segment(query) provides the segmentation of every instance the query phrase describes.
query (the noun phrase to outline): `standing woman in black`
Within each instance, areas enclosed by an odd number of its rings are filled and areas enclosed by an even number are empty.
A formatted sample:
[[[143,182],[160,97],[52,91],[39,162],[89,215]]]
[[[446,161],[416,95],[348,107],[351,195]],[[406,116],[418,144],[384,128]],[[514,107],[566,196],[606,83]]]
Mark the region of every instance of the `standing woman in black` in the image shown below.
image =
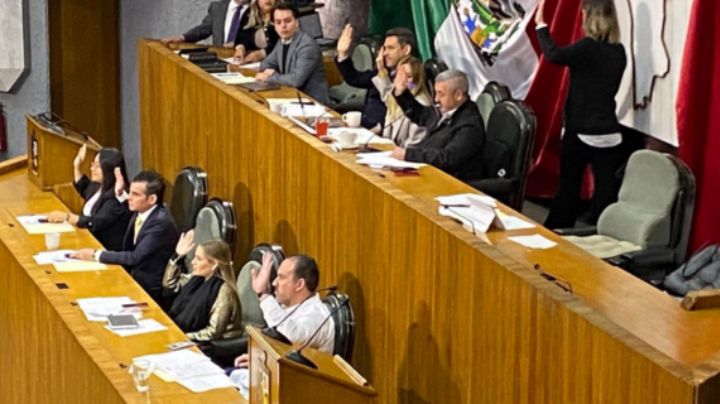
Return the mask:
[[[594,221],[606,207],[617,199],[618,183],[615,174],[628,157],[622,146],[623,140],[621,128],[616,115],[616,104],[615,99],[626,65],[625,49],[620,42],[619,26],[613,0],[583,0],[582,14],[585,37],[566,47],[558,47],[551,37],[543,15],[544,0],[540,0],[536,14],[537,35],[544,55],[551,63],[568,66],[570,74],[570,86],[564,109],[564,120],[565,132],[561,142],[560,159],[560,186],[545,224],[549,228],[573,227],[578,213],[580,201],[580,189],[584,168],[590,163],[595,181],[595,189],[589,217]]]
[[[76,190],[85,200],[82,210],[79,214],[58,211],[52,212],[48,215],[48,220],[55,223],[66,221],[80,228],[87,228],[106,249],[116,251],[122,250],[123,238],[129,222],[130,214],[127,201],[120,202],[115,195],[128,189],[116,189],[116,177],[122,177],[122,184],[129,184],[123,154],[116,148],[102,148],[96,155],[91,165],[91,179],[84,175],[81,170],[81,166],[86,156],[87,146],[83,144],[73,162],[74,180],[73,184]]]

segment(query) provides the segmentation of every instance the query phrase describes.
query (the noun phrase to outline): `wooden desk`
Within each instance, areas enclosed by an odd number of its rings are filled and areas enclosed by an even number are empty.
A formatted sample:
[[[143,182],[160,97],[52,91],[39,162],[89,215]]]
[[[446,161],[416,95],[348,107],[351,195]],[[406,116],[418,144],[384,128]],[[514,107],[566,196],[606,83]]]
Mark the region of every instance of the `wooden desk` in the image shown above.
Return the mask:
[[[90,403],[145,402],[144,396],[137,392],[126,367],[135,356],[166,351],[167,344],[187,338],[120,266],[110,266],[105,271],[58,273],[50,266],[38,266],[31,256],[45,250],[43,235],[29,235],[15,219],[18,214],[36,213],[65,208],[52,193],[40,191],[29,179],[25,167],[13,161],[7,170],[0,165],[0,283],[3,287],[0,297],[0,353],[3,369],[0,379],[0,403]],[[103,328],[105,324],[88,322],[79,308],[71,303],[80,298],[99,296],[128,296],[138,301],[149,302],[150,306],[143,317],[153,318],[168,327],[167,331],[122,338]],[[215,390],[204,394],[195,394],[176,383],[166,383],[153,376],[151,380],[151,402],[185,402],[190,403],[225,402],[245,402],[234,389]],[[61,249],[74,249],[101,246],[87,230],[71,233],[62,233]],[[58,289],[57,283],[66,283],[69,289]]]
[[[185,165],[198,165],[208,172],[210,194],[234,201],[239,219],[237,261],[243,261],[253,244],[272,241],[283,244],[290,253],[302,251],[318,258],[324,286],[336,283],[351,296],[359,323],[353,364],[377,389],[380,402],[485,403],[505,402],[514,403],[707,403],[720,401],[718,370],[720,363],[720,311],[685,312],[679,302],[626,273],[592,257],[543,229],[489,233],[479,239],[456,223],[438,215],[434,196],[472,190],[466,185],[431,167],[422,168],[420,177],[399,177],[358,166],[352,153],[336,153],[283,118],[273,114],[242,90],[224,85],[156,43],[139,42],[143,166],[156,168],[168,179]],[[528,250],[508,240],[508,236],[538,232],[560,243],[551,250]],[[565,292],[533,270],[534,264],[572,284],[574,295]]]

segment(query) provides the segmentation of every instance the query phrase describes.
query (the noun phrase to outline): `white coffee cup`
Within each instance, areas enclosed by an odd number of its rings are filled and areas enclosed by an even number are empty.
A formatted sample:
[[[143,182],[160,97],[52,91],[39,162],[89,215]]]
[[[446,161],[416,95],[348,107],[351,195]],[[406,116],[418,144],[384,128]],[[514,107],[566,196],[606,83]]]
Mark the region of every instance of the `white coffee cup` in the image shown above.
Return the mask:
[[[355,141],[357,138],[357,133],[350,131],[342,131],[337,134],[337,138],[339,146],[343,148],[351,148],[355,146]]]
[[[60,233],[55,232],[53,233],[45,233],[44,238],[45,236],[45,245],[48,250],[55,250],[59,248],[60,242],[60,237],[61,237]]]
[[[350,127],[354,128],[359,127],[361,123],[361,119],[362,115],[361,112],[353,111],[346,113],[342,115],[342,121]]]
[[[282,114],[284,113],[285,107],[286,106],[281,103],[274,103],[270,105],[272,112],[283,115]]]

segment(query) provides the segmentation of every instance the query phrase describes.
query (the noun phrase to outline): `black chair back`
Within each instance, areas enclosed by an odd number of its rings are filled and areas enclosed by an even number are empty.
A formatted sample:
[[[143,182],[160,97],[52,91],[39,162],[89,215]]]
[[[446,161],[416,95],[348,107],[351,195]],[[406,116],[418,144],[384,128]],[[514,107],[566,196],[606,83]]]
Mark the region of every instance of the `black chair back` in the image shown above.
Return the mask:
[[[194,228],[197,215],[200,210],[206,203],[208,190],[207,175],[201,168],[195,167],[184,167],[178,174],[175,179],[170,207],[170,211],[175,221],[178,228],[182,233]]]
[[[680,189],[673,204],[670,234],[670,247],[674,249],[674,257],[676,265],[680,265],[685,262],[692,224],[694,211],[696,188],[696,183],[695,178],[691,170],[683,161],[676,157],[668,154],[667,157],[674,163],[678,170],[680,185]]]
[[[486,85],[482,92],[483,94],[487,94],[491,96],[495,103],[498,103],[502,101],[512,99],[511,93],[508,87],[504,85],[494,81],[489,81]]]
[[[351,360],[354,347],[355,333],[355,326],[354,311],[347,295],[332,291],[322,300],[331,312],[337,309],[338,307],[343,306],[333,314],[333,319],[335,327],[335,337],[333,354],[339,355],[349,363]]]
[[[448,70],[448,66],[443,62],[435,58],[431,58],[424,62],[424,67],[427,85],[430,93],[433,98],[435,94],[434,87],[435,79],[440,73]]]
[[[483,153],[484,179],[470,182],[472,186],[502,201],[516,210],[521,211],[523,203],[527,178],[536,126],[535,116],[531,109],[522,101],[504,100],[495,105],[489,119],[485,145]]]

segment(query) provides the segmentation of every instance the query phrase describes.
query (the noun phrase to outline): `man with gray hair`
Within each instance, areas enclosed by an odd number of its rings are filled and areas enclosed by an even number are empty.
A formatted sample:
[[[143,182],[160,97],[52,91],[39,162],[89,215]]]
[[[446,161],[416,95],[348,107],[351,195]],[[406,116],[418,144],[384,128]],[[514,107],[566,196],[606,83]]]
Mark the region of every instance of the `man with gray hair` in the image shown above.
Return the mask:
[[[406,149],[396,147],[391,156],[397,159],[430,164],[464,181],[482,179],[482,153],[485,141],[484,124],[476,104],[469,99],[467,75],[459,70],[449,70],[438,74],[435,83],[435,107],[426,107],[417,102],[408,88],[413,86],[412,80],[403,69],[399,69],[394,81],[394,97],[408,118],[415,123],[428,128],[428,134],[421,142]]]

